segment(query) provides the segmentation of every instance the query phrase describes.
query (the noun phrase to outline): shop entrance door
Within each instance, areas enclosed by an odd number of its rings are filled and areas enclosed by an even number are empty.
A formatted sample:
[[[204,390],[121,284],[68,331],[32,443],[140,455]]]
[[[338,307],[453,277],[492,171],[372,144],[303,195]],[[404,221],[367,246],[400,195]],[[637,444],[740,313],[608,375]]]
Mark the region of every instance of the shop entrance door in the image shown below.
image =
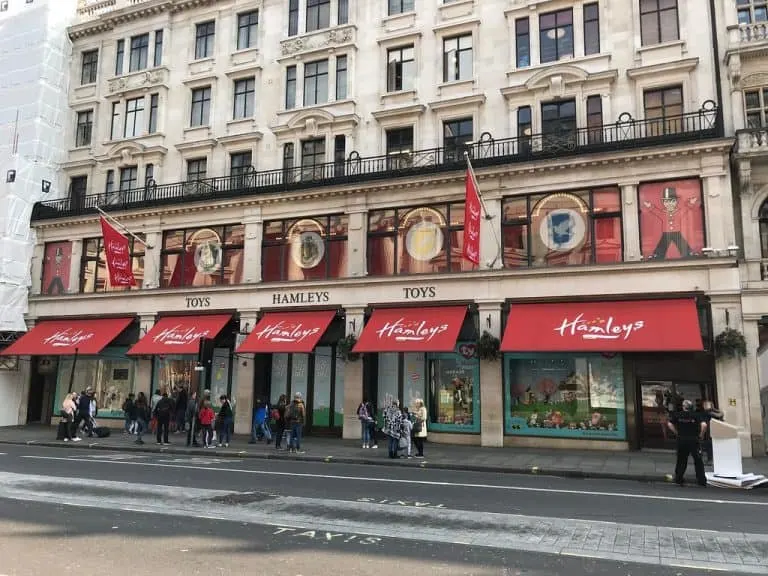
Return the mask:
[[[640,384],[642,417],[640,434],[643,448],[662,449],[675,449],[675,438],[667,428],[668,416],[669,412],[680,409],[683,400],[691,400],[697,407],[703,399],[712,399],[713,393],[713,386],[708,383],[698,383],[671,381],[642,380]]]

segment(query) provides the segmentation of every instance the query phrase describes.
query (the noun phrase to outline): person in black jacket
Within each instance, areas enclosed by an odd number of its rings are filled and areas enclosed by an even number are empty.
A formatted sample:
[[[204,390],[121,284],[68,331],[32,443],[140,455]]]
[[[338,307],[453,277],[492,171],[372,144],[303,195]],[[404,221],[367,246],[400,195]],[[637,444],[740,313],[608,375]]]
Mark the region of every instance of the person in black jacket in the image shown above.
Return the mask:
[[[76,431],[82,423],[83,432],[91,436],[93,435],[93,424],[91,414],[91,404],[94,394],[93,388],[89,387],[79,396],[78,403],[78,412],[75,421],[75,427]]]
[[[144,444],[142,437],[143,433],[146,431],[150,417],[150,410],[148,401],[144,392],[139,392],[138,396],[134,404],[134,408],[136,417],[136,431],[137,437],[136,444]]]
[[[226,395],[220,395],[220,401],[221,405],[218,416],[219,422],[219,447],[228,447],[231,439],[231,429],[233,422],[233,411],[229,400]]]
[[[162,444],[169,445],[169,438],[168,440],[170,422],[173,411],[173,403],[169,397],[167,391],[163,390],[160,400],[156,403],[153,414],[157,421],[157,430],[156,434],[157,444]]]
[[[188,394],[185,387],[181,386],[178,392],[176,403],[176,427],[177,433],[182,433],[185,431],[186,417],[186,413],[188,402]]]

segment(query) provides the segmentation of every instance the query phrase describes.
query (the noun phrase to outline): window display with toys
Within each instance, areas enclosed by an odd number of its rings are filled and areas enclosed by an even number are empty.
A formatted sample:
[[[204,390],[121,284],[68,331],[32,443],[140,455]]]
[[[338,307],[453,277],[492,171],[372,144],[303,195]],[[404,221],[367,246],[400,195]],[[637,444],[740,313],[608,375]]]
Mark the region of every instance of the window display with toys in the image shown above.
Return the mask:
[[[432,407],[430,411],[430,429],[447,432],[480,432],[479,397],[479,364],[473,348],[469,349],[468,345],[459,345],[458,353],[438,354],[430,354],[429,371]]]
[[[618,354],[506,354],[504,358],[505,393],[505,433],[509,435],[620,440],[626,439],[626,423],[622,356]]]

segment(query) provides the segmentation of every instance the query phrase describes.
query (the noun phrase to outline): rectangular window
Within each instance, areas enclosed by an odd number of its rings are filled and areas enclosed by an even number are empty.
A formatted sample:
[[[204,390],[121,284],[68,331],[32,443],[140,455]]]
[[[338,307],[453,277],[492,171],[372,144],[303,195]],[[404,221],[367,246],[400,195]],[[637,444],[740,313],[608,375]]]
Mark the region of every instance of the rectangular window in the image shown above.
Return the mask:
[[[443,81],[446,82],[468,80],[472,79],[473,73],[473,61],[472,38],[472,34],[468,34],[456,37],[448,38],[443,39]]]
[[[295,148],[293,143],[286,143],[283,147],[283,183],[290,183],[294,181]]]
[[[106,171],[105,186],[105,195],[109,198],[114,191],[115,181],[115,171],[111,169]]]
[[[571,8],[563,10],[540,15],[539,19],[540,35],[540,63],[554,62],[566,58],[572,58],[574,54],[573,27],[573,14]]]
[[[768,0],[737,0],[738,14],[738,20],[739,24],[748,24],[768,21]]]
[[[529,17],[516,19],[515,25],[516,43],[516,64],[518,68],[522,68],[530,66],[530,32]]]
[[[249,12],[238,15],[238,26],[237,49],[242,50],[250,48],[256,45],[258,34],[258,11],[254,10]]]
[[[234,153],[230,155],[230,176],[241,176],[246,174],[252,169],[252,152],[249,151],[245,152]]]
[[[212,57],[214,53],[215,27],[215,20],[196,24],[195,59],[200,59]]]
[[[95,83],[97,79],[98,63],[98,50],[90,50],[82,52],[81,75],[81,85]]]
[[[684,129],[682,116],[683,109],[682,86],[676,86],[660,89],[644,91],[644,108],[646,121],[646,136],[657,136],[678,133]]]
[[[159,100],[159,94],[150,94],[150,107],[148,129],[148,134],[153,134],[157,132],[158,128]]]
[[[325,177],[325,138],[319,138],[303,141],[301,144],[301,164],[302,180],[319,180]]]
[[[344,174],[344,169],[346,157],[346,139],[345,135],[336,135],[334,138],[334,176],[340,176]]]
[[[387,89],[388,92],[408,91],[414,89],[415,71],[415,66],[414,45],[409,45],[388,50]]]
[[[205,180],[207,176],[207,158],[198,158],[194,159],[187,160],[187,181],[190,182]]]
[[[120,174],[119,191],[128,191],[137,188],[138,184],[138,170],[137,166],[129,166],[120,169]]]
[[[123,71],[123,67],[125,48],[125,41],[121,39],[117,41],[116,46],[115,72],[115,76],[122,75]]]
[[[128,138],[140,136],[144,129],[144,97],[130,99],[126,101],[124,137]]]
[[[388,0],[388,15],[393,15],[405,13],[414,11],[415,7],[415,0]]]
[[[584,55],[600,54],[599,6],[596,1],[595,3],[587,4],[583,5],[584,23]]]
[[[164,33],[163,30],[156,30],[154,37],[154,66],[157,67],[162,65],[163,47],[163,37]]]
[[[131,43],[129,63],[129,71],[134,72],[146,69],[148,57],[149,35],[148,33],[137,36],[131,38]]]
[[[502,205],[502,237],[505,267],[513,268],[528,267],[544,267],[622,262],[623,256],[623,244],[621,216],[621,200],[619,187],[607,187],[591,190],[540,194],[505,198]]]
[[[322,61],[311,62],[304,65],[304,106],[326,103],[328,100],[328,60],[320,60]]]
[[[523,106],[517,109],[517,125],[518,153],[521,155],[529,155],[532,151],[532,110],[530,106]]]
[[[93,121],[94,114],[93,110],[85,110],[77,113],[76,142],[77,147],[89,146],[91,144]]]
[[[768,125],[767,121],[768,117],[768,88],[750,90],[744,91],[744,98],[747,121],[747,128],[760,128]]]
[[[464,233],[464,201],[446,204],[419,205],[407,208],[372,210],[368,212],[368,271],[370,276],[383,276],[405,274],[460,272],[473,269],[473,264],[462,258],[461,251]]]
[[[154,164],[145,164],[145,186],[149,184],[154,181]]]
[[[209,226],[193,229],[168,231],[164,232],[161,252],[162,288],[171,288],[191,286],[233,285],[241,283],[243,267],[244,226],[240,224],[223,226]]]
[[[265,222],[262,246],[262,278],[264,282],[307,280],[318,280],[330,278],[342,278],[347,276],[348,226],[348,217],[342,214],[317,216],[311,219],[298,219],[271,221]],[[301,243],[297,251],[297,240]]]
[[[299,16],[299,0],[289,0],[289,7],[288,30],[288,36],[294,36],[298,34]]]
[[[87,194],[88,179],[86,175],[72,177],[70,184],[70,196],[73,202],[78,205],[82,204]]]
[[[638,188],[638,201],[640,216],[640,238],[642,258],[646,261],[671,260],[705,256],[703,250],[706,244],[702,187],[700,178],[647,183],[641,183]]]
[[[386,131],[386,149],[388,169],[395,170],[407,168],[412,165],[412,153],[414,146],[414,135],[413,126],[391,129]]]
[[[472,118],[465,118],[443,122],[443,137],[444,153],[443,158],[444,162],[459,162],[464,160],[464,152],[470,148],[473,137],[473,122]]]
[[[285,105],[286,111],[295,108],[296,104],[297,69],[295,65],[291,66],[288,66],[286,70],[286,84]]]
[[[679,40],[679,28],[677,0],[640,0],[641,35],[642,45],[645,46]]]
[[[244,79],[236,80],[234,84],[234,106],[233,119],[240,119],[251,118],[254,113],[255,89],[255,78]]]
[[[141,288],[143,283],[145,248],[143,244],[130,236],[128,240],[133,273],[136,280],[136,286],[111,286],[106,260],[103,238],[92,238],[83,240],[83,246],[80,275],[81,279],[81,292],[86,293],[137,290]],[[140,240],[144,238],[140,233],[136,235]]]
[[[190,127],[201,126],[205,126],[209,125],[210,117],[211,93],[211,86],[197,88],[192,90],[192,99],[190,123]]]
[[[306,0],[307,4],[306,13],[306,31],[310,32],[330,27],[330,0]]]
[[[45,244],[44,249],[44,255],[41,291],[43,295],[59,295],[66,294],[70,287],[72,243],[68,241],[61,242],[50,242]],[[77,201],[76,197],[73,194],[72,199],[73,203]]]
[[[575,149],[577,129],[575,100],[566,100],[553,102],[543,103],[541,108],[542,112],[542,129],[544,150],[552,151]]]
[[[342,100],[347,98],[347,55],[343,55],[336,58],[336,100]]]
[[[337,20],[337,24],[339,25],[348,24],[348,17],[349,5],[348,0],[338,0]]]
[[[603,130],[602,97],[599,95],[592,95],[587,98],[587,117],[588,139],[588,143],[592,144],[601,143],[603,140]]]
[[[121,133],[120,110],[120,102],[114,102],[112,105],[111,123],[110,136],[110,140],[114,140],[120,137]]]

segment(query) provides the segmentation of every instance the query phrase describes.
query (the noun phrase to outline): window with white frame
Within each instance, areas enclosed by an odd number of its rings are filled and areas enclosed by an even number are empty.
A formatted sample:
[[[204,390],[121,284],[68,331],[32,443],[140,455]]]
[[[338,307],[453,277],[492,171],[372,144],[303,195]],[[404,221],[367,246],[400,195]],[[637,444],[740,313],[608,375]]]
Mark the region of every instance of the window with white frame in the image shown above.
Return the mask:
[[[738,20],[739,24],[748,24],[768,21],[768,0],[737,0],[737,4]]]
[[[299,0],[289,0],[288,5],[288,36],[294,36],[298,34],[299,24]]]
[[[341,55],[336,57],[336,87],[335,100],[342,100],[347,98],[348,84],[348,71],[347,67],[348,63],[348,59],[346,55]]]
[[[196,24],[195,60],[212,57],[214,55],[215,27],[215,20]]]
[[[123,74],[124,59],[125,53],[125,41],[121,39],[116,42],[115,63],[115,76],[119,76]]]
[[[647,46],[672,41],[679,40],[678,0],[640,0],[640,17],[642,46]]]
[[[99,50],[88,50],[81,53],[81,85],[91,84],[96,82],[97,78],[98,60]]]
[[[162,64],[163,46],[163,39],[164,33],[162,29],[155,31],[154,38],[154,66],[157,67]]]
[[[192,90],[192,95],[190,121],[190,126],[193,127],[205,126],[209,125],[210,121],[211,91],[211,86],[196,88]]]
[[[256,45],[258,34],[258,11],[254,10],[249,12],[238,14],[237,50],[243,50],[254,47]]]
[[[760,128],[768,126],[768,87],[762,87],[746,90],[744,92],[744,101],[746,117],[746,124],[748,128]]]
[[[150,107],[148,127],[148,134],[155,134],[158,130],[159,102],[159,94],[155,93],[150,95]]]
[[[328,102],[328,76],[329,72],[328,65],[328,59],[306,63],[304,66],[304,106],[316,105]]]
[[[570,8],[558,11],[539,15],[540,59],[541,63],[553,62],[574,56],[573,10]]]
[[[255,93],[255,78],[252,77],[235,80],[234,85],[234,102],[233,119],[241,119],[250,118],[254,115]]]
[[[330,0],[306,0],[306,31],[310,32],[330,27]]]
[[[141,35],[132,37],[130,41],[129,71],[134,72],[143,70],[147,68],[149,44],[149,34],[147,33]]]
[[[285,105],[286,111],[295,108],[296,104],[297,73],[297,67],[293,65],[286,68],[286,82]]]
[[[207,175],[207,158],[201,158],[188,159],[187,163],[187,181],[190,182],[200,181],[206,179]]]
[[[444,162],[456,162],[461,161],[464,157],[464,152],[468,150],[473,139],[473,120],[471,117],[451,120],[443,122],[443,130]]]
[[[415,0],[388,0],[388,15],[394,15],[414,11],[415,7]]]
[[[77,112],[76,141],[76,146],[79,147],[89,146],[91,143],[92,132],[94,113],[93,109]]]
[[[325,138],[316,138],[302,141],[301,146],[301,151],[302,155],[301,159],[302,179],[308,179],[315,180],[324,178],[325,148]]]
[[[120,176],[119,191],[125,191],[137,188],[138,178],[138,166],[127,166],[120,169]]]
[[[473,76],[473,44],[472,33],[443,39],[443,82],[471,80]]]
[[[413,90],[415,83],[415,55],[414,44],[389,49],[387,52],[388,65],[387,66],[387,92],[393,92]]]
[[[140,97],[126,100],[125,113],[124,138],[130,138],[142,135],[144,128],[144,97]]]

